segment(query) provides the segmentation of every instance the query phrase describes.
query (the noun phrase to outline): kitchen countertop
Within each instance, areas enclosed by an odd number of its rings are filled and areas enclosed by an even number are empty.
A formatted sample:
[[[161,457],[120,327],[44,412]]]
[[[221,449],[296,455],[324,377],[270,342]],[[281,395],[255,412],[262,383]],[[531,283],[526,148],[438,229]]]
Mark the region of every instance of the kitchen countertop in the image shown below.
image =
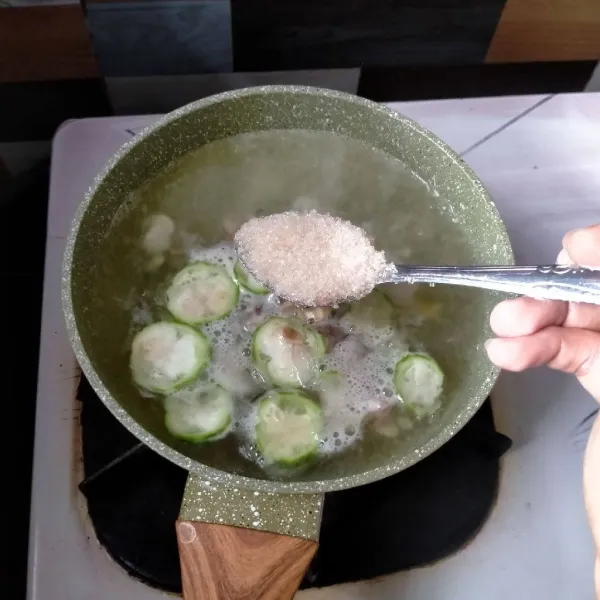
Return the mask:
[[[304,600],[469,600],[514,598],[532,600],[594,600],[592,579],[593,547],[584,510],[581,486],[582,459],[588,429],[580,424],[598,407],[571,377],[541,369],[522,374],[503,374],[494,392],[493,401],[498,429],[512,438],[515,446],[504,458],[498,503],[481,532],[464,550],[436,564],[366,582],[301,592],[297,597]],[[55,137],[50,196],[37,414],[28,590],[29,600],[157,599],[164,596],[127,576],[98,548],[75,487],[79,474],[72,422],[78,417],[75,393],[78,373],[63,326],[60,299],[60,263],[73,209],[109,155],[133,133],[151,121],[153,117],[120,117],[74,121],[63,126]],[[428,127],[462,154],[487,186],[507,225],[518,263],[546,263],[555,260],[564,231],[600,220],[600,94],[494,98],[394,104],[390,106]]]

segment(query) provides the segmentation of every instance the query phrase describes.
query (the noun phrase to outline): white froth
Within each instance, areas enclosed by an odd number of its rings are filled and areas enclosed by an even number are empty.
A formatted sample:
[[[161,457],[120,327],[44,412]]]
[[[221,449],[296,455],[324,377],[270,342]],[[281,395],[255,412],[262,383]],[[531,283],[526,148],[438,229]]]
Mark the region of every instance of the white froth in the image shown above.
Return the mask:
[[[359,298],[369,293],[391,267],[386,261],[384,253],[375,249],[363,229],[337,217],[312,210],[302,213],[293,211],[250,219],[235,234],[236,247],[242,261],[255,277],[278,295],[304,306],[332,306],[350,298]]]
[[[324,441],[322,448],[323,453],[332,453],[340,451],[361,439],[365,420],[370,415],[382,411],[399,401],[393,389],[391,372],[394,361],[406,351],[406,346],[402,344],[394,347],[392,352],[388,341],[380,340],[381,351],[373,350],[364,345],[357,336],[351,335],[338,343],[324,360],[327,370],[321,380],[316,385],[323,405],[325,422]],[[366,337],[377,342],[377,331],[370,331],[367,326]]]
[[[236,258],[235,252],[233,246],[230,242],[223,242],[223,243],[207,248],[193,248],[190,250],[188,255],[190,262],[202,261],[216,263],[224,266],[230,274],[232,274]]]

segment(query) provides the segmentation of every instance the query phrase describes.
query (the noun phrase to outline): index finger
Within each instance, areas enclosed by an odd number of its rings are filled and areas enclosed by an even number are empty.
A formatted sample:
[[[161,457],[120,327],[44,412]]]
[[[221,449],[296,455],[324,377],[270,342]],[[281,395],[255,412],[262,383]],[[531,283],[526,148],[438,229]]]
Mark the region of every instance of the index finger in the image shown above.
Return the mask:
[[[529,335],[551,325],[600,331],[600,307],[592,304],[569,303],[558,301],[542,301],[526,297],[519,297],[501,302],[494,308],[490,316],[490,324],[495,335],[502,337],[515,337]]]
[[[568,232],[563,239],[563,246],[574,263],[578,265],[589,266],[600,266],[600,224]]]

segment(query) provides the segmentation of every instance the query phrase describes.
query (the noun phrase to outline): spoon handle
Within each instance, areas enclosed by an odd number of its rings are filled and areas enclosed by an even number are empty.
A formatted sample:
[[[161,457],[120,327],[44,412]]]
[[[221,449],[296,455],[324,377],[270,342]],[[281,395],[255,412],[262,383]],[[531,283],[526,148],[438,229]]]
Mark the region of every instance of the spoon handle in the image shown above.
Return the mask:
[[[396,271],[390,278],[391,283],[423,283],[459,285],[513,293],[543,299],[590,303],[600,305],[600,269],[593,269],[585,267],[562,265],[522,266],[476,266],[472,267],[452,266],[429,266],[395,265]]]

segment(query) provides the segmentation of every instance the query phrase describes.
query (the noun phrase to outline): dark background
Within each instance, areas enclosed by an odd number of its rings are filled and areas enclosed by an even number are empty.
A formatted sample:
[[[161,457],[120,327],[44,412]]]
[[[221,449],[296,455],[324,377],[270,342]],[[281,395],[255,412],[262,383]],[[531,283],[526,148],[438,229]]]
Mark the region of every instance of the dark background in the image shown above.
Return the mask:
[[[600,4],[593,0],[82,0],[0,0],[0,180],[27,168],[49,153],[51,137],[57,126],[67,118],[167,111],[196,98],[227,89],[270,83],[301,83],[341,89],[381,101],[495,95],[581,91],[588,85],[600,56]]]

